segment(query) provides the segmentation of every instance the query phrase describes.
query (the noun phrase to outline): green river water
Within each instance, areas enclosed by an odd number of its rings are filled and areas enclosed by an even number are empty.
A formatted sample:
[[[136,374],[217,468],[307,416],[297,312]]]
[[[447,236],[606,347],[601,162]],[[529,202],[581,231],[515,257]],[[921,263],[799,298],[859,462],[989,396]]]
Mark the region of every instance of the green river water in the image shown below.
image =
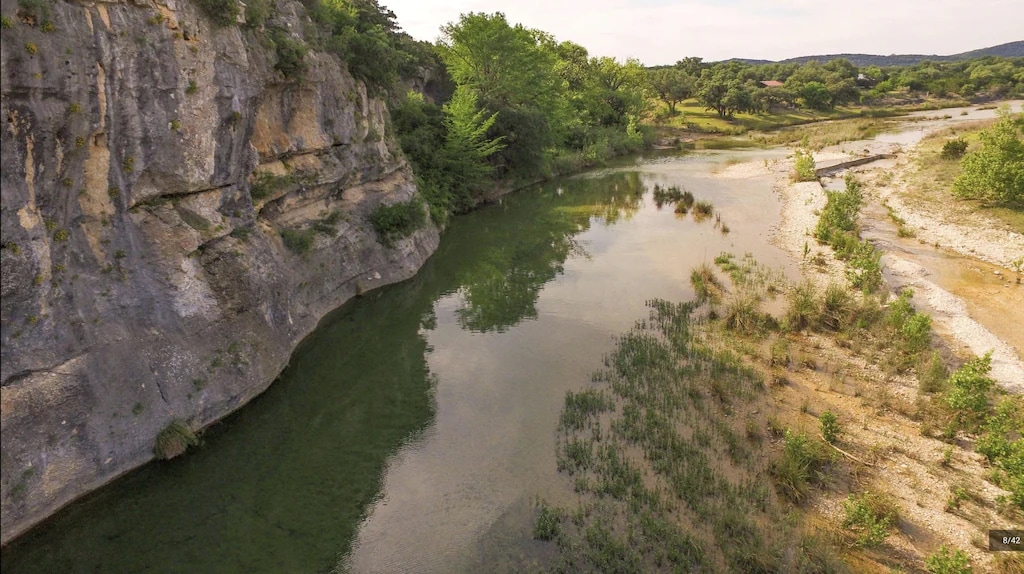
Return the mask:
[[[736,160],[772,160],[785,151],[709,152],[631,158],[614,167],[548,183],[507,196],[499,203],[455,219],[436,253],[413,279],[372,292],[337,309],[295,353],[289,367],[264,395],[204,433],[203,446],[178,459],[146,465],[71,506],[2,550],[3,573],[164,573],[471,572],[526,568],[542,563],[552,548],[530,538],[536,500],[572,501],[570,481],[556,472],[556,426],[565,392],[585,387],[616,336],[644,316],[646,299],[684,300],[692,295],[687,278],[692,267],[724,251],[753,253],[760,262],[785,268],[785,257],[768,240],[780,212],[768,178],[714,175]],[[701,222],[657,206],[650,194],[654,185],[678,185],[713,203],[732,232],[722,235],[712,218]]]

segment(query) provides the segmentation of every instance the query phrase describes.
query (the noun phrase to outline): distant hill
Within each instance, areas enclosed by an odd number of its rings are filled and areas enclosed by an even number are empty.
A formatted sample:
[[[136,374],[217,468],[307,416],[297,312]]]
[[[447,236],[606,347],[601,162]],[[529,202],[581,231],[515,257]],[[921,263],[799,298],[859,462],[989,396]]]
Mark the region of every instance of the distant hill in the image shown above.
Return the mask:
[[[854,54],[836,54],[804,56],[778,61],[782,63],[796,63],[800,64],[813,60],[821,62],[844,58],[856,66],[909,66],[925,60],[934,61],[954,61],[978,58],[989,56],[1016,57],[1024,57],[1024,41],[1016,41],[999,45],[951,55],[896,54],[890,55]],[[749,59],[736,58],[735,60],[755,65],[773,63],[771,60]]]

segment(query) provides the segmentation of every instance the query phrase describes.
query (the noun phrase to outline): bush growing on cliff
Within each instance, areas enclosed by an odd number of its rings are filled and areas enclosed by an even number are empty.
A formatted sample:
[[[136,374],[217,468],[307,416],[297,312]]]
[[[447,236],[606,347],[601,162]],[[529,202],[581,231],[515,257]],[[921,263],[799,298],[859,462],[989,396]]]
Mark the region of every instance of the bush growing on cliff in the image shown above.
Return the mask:
[[[158,457],[164,459],[170,459],[182,454],[191,446],[195,446],[199,444],[198,439],[193,431],[183,422],[179,420],[175,420],[160,432],[157,437],[154,448],[154,454]]]
[[[284,245],[290,250],[298,254],[303,254],[308,252],[312,249],[316,232],[314,229],[282,229],[280,232]]]
[[[370,221],[374,228],[381,243],[389,247],[393,246],[395,241],[410,235],[424,224],[424,206],[422,200],[417,196],[408,201],[389,205],[379,205],[370,216]]]
[[[211,19],[215,25],[222,27],[229,26],[235,24],[240,14],[239,2],[236,0],[196,0],[196,2],[204,13]]]
[[[277,60],[273,68],[279,71],[288,79],[300,80],[306,71],[305,59],[308,49],[302,42],[293,38],[284,29],[276,28],[271,31],[271,39],[274,43]]]

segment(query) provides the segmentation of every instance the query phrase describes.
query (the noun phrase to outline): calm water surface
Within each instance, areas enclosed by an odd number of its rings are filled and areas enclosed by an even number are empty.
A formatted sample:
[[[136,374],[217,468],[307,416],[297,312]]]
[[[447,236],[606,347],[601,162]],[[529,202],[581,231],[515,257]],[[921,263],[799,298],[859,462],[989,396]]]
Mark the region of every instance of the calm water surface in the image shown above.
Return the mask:
[[[653,298],[681,300],[692,296],[687,278],[692,267],[723,252],[752,253],[762,262],[784,268],[786,256],[767,242],[780,210],[767,178],[714,178],[729,161],[775,159],[786,151],[733,151],[634,158],[616,167],[556,181],[508,196],[500,203],[455,220],[436,253],[413,280],[380,289],[339,309],[297,350],[288,369],[268,392],[206,433],[204,446],[177,460],[150,464],[71,506],[2,551],[3,572],[181,573],[448,572],[514,569],[542,563],[550,545],[530,541],[535,501],[571,502],[568,480],[556,472],[555,433],[565,391],[585,387],[616,335],[647,314],[643,302]],[[732,233],[722,235],[713,218],[700,222],[656,205],[650,193],[654,185],[678,185],[713,203]]]

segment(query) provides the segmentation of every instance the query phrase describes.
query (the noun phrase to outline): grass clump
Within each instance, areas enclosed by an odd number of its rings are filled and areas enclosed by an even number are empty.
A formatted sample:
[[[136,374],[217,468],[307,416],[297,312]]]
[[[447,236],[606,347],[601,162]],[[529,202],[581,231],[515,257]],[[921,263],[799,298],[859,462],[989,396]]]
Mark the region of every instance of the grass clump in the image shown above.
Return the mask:
[[[199,444],[198,438],[188,425],[178,419],[171,423],[158,434],[154,448],[154,454],[158,457],[164,459],[170,459],[182,454],[191,446],[195,446]]]
[[[876,546],[882,544],[889,534],[889,530],[898,518],[898,509],[892,497],[887,495],[873,492],[866,492],[858,496],[851,494],[843,504],[845,515],[843,526],[852,530],[857,533],[857,546]]]
[[[710,217],[714,212],[714,208],[711,202],[704,200],[698,200],[693,205],[693,210],[694,218],[699,220]]]
[[[803,433],[798,433],[786,428],[784,436],[783,456],[772,464],[771,471],[780,494],[792,502],[799,504],[805,499],[812,484],[820,484],[824,478],[827,465],[831,463],[831,458],[824,444]]]
[[[725,288],[715,274],[713,269],[708,263],[702,263],[691,271],[690,282],[695,292],[698,304],[706,302],[716,303],[720,301]]]
[[[557,508],[553,508],[542,502],[540,507],[540,511],[535,524],[533,533],[534,539],[548,541],[556,538],[560,530],[560,524],[562,517],[561,513]]]
[[[407,237],[422,226],[425,222],[425,214],[423,202],[418,196],[408,201],[389,205],[381,205],[370,215],[370,221],[376,231],[378,238],[385,246],[392,247],[397,240]]]
[[[818,317],[818,292],[817,287],[812,281],[804,281],[790,290],[788,296],[789,303],[786,310],[783,321],[787,331],[800,331],[814,326]]]
[[[946,381],[949,373],[941,356],[937,351],[933,351],[931,355],[920,363],[917,370],[919,385],[919,392],[926,394],[936,393],[944,390]]]
[[[604,412],[610,411],[613,407],[613,401],[602,391],[592,389],[575,393],[568,391],[565,398],[565,406],[561,414],[559,428],[565,431],[573,431],[582,430],[592,418]]]

